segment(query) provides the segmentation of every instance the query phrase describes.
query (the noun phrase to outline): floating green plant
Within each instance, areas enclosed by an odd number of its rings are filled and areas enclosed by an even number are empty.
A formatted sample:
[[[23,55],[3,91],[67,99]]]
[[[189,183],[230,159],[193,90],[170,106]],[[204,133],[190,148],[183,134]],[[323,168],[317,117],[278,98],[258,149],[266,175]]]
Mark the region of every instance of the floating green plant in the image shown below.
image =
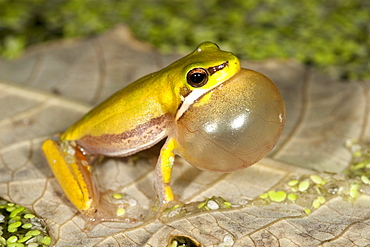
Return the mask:
[[[26,208],[22,206],[12,203],[0,198],[0,246],[17,247],[30,246],[28,247],[49,246],[52,241],[50,237],[47,232],[46,227],[43,220],[39,218]]]

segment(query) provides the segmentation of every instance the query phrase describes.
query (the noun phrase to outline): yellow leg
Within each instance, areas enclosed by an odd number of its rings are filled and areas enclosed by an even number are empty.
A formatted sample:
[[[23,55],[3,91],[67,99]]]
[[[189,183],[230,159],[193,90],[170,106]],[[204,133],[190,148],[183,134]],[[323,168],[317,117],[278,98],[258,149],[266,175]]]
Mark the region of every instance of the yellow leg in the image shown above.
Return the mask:
[[[92,180],[91,172],[91,168],[87,159],[84,155],[78,148],[71,145],[68,141],[56,142],[49,139],[43,143],[42,148],[45,156],[53,173],[68,199],[72,202],[77,209],[84,214],[88,215],[92,215],[96,210],[97,205],[99,201],[99,194]]]
[[[172,170],[174,163],[175,155],[173,152],[176,147],[176,141],[173,139],[168,139],[165,144],[161,149],[160,156],[156,165],[156,169],[155,171],[156,175],[155,180],[155,186],[161,204],[163,205],[168,203],[174,200],[174,196],[172,190],[170,186]]]

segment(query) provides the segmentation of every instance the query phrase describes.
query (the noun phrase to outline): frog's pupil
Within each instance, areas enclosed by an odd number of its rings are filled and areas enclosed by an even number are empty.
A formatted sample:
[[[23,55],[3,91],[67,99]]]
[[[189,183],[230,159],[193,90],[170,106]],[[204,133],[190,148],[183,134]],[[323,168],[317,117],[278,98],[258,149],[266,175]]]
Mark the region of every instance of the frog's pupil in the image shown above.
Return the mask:
[[[205,76],[204,74],[200,73],[195,73],[191,75],[191,81],[194,83],[198,84],[202,82],[204,80]]]

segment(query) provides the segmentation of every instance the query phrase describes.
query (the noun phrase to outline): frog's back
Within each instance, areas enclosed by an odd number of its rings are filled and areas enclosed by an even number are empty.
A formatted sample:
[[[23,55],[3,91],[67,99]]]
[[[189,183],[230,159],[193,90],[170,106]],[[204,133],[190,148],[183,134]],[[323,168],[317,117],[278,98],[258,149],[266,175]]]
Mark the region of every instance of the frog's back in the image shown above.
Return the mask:
[[[162,102],[152,90],[156,90],[150,83],[154,75],[148,75],[131,84],[127,87],[114,94],[89,112],[81,119],[73,125],[62,135],[61,140],[75,141],[87,151],[93,154],[101,154],[109,156],[124,156],[132,154],[152,146],[167,136],[171,128],[174,114],[166,111]]]

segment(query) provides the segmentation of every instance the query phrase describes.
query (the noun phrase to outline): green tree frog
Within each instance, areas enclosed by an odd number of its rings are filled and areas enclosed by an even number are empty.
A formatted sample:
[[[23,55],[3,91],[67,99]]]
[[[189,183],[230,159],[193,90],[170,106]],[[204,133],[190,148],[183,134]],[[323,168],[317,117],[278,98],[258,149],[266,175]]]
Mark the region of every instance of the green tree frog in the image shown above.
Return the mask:
[[[156,165],[154,183],[160,204],[164,206],[175,200],[170,184],[175,155],[179,155],[194,166],[204,170],[220,172],[230,172],[247,167],[259,161],[274,147],[282,131],[285,121],[285,108],[283,99],[274,83],[262,74],[248,69],[242,69],[238,58],[230,52],[222,51],[215,43],[203,42],[191,53],[159,71],[145,76],[119,91],[90,111],[61,135],[59,140],[46,140],[42,146],[44,154],[57,180],[67,197],[81,213],[91,216],[98,209],[99,193],[92,179],[90,161],[95,155],[116,156],[128,156],[152,146],[167,137],[165,144],[162,148]]]

